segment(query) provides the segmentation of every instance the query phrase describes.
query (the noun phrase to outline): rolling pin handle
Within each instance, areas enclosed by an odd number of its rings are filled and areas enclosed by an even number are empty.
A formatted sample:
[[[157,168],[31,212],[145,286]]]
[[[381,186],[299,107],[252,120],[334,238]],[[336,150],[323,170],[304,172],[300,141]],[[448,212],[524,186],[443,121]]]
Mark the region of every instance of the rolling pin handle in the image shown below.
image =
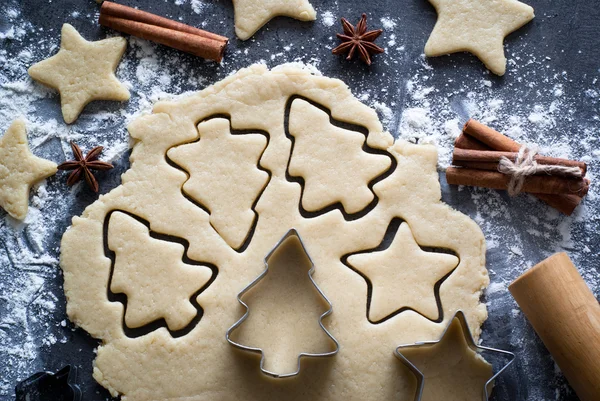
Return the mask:
[[[600,401],[600,304],[588,287],[567,254],[563,252],[554,255],[535,266],[514,281],[509,287],[511,293],[575,391],[581,401]]]

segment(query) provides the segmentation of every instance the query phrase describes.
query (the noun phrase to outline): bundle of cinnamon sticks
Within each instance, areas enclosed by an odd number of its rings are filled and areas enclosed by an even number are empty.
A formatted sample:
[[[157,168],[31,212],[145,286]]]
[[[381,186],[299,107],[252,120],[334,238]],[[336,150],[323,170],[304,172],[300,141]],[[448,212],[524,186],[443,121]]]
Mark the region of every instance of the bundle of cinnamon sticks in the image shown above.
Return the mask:
[[[175,21],[133,8],[125,6],[108,1],[104,1],[101,5],[99,23],[112,29],[161,44],[208,59],[221,62],[225,49],[228,43],[228,38],[209,32]]]
[[[521,145],[500,133],[472,119],[464,125],[462,133],[456,140],[453,156],[453,167],[449,167],[446,172],[446,177],[449,184],[473,186],[497,189],[507,189],[512,176],[499,171],[500,161],[505,158],[515,163],[518,157]],[[535,155],[534,160],[538,165],[571,167],[563,170],[580,170],[580,174],[571,175],[563,174],[559,171],[550,175],[546,173],[535,174],[526,177],[520,191],[530,193],[565,214],[570,215],[588,192],[590,180],[586,178],[587,166],[585,162]]]

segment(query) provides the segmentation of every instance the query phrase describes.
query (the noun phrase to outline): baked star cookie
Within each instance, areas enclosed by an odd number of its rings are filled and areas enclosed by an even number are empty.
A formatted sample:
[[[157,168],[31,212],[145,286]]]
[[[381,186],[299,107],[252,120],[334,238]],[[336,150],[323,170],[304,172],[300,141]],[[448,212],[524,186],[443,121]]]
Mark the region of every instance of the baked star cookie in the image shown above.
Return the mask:
[[[506,69],[506,58],[504,53],[503,44],[505,36],[523,26],[534,18],[534,12],[533,8],[516,0],[429,0],[438,13],[438,19],[435,26],[425,47],[425,54],[430,57],[465,51],[473,54],[481,60],[492,73],[503,76]]]
[[[442,203],[437,171],[437,152],[434,146],[415,145],[393,138],[382,126],[375,111],[358,101],[343,82],[286,65],[271,70],[255,64],[192,96],[156,104],[152,114],[137,118],[127,129],[135,140],[130,167],[119,186],[88,207],[81,217],[76,217],[62,239],[61,259],[69,319],[101,341],[94,367],[94,378],[112,393],[130,401],[166,400],[207,401],[325,401],[414,399],[415,378],[394,356],[398,345],[438,339],[456,310],[464,310],[476,337],[487,314],[479,296],[489,282],[485,262],[485,242],[481,230],[471,219]],[[261,355],[234,346],[226,340],[226,333],[246,312],[236,296],[265,271],[265,258],[293,227],[298,232],[311,262],[292,247],[279,247],[277,260],[269,259],[270,273],[241,297],[248,306],[249,318],[232,333],[235,343],[263,350],[265,367],[275,376],[297,371],[297,355],[327,353],[327,357],[303,357],[298,375],[277,380],[261,371]],[[473,392],[467,380],[457,382],[453,392],[460,401]],[[320,316],[329,309],[324,297],[331,302],[332,312],[321,321],[340,347],[336,355],[330,337],[320,328]],[[306,274],[314,262],[314,274]]]
[[[29,192],[32,184],[55,174],[57,170],[57,165],[50,161],[34,156],[29,149],[26,131],[26,124],[24,120],[15,120],[0,140],[0,206],[16,219],[21,220],[25,219],[28,209]]]
[[[277,16],[285,16],[297,19],[303,21],[312,21],[316,19],[316,12],[308,0],[233,0],[235,16],[235,27],[236,35],[242,40],[247,40],[271,19]]]
[[[124,101],[129,99],[130,95],[127,89],[116,77],[114,73],[125,50],[127,43],[124,38],[118,37],[92,42],[85,40],[70,24],[64,24],[61,33],[61,48],[57,54],[30,67],[28,71],[32,78],[59,91],[61,99],[61,105],[63,117],[66,123],[74,122],[87,104],[94,100],[109,100]]]

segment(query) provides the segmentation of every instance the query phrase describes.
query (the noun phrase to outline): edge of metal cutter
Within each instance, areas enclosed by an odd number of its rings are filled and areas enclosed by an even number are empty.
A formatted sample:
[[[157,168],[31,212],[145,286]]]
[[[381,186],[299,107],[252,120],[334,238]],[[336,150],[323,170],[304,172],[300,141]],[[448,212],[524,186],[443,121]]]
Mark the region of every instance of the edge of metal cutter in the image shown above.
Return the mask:
[[[423,395],[425,378],[422,372],[407,358],[402,354],[401,349],[421,347],[429,347],[434,345],[440,343],[447,333],[455,319],[459,320],[465,338],[468,346],[474,351],[478,353],[478,350],[486,352],[499,353],[507,357],[508,361],[485,383],[482,395],[482,401],[488,401],[489,397],[488,386],[502,373],[511,365],[515,358],[515,354],[511,352],[494,348],[486,347],[477,345],[473,337],[465,315],[463,311],[459,310],[454,315],[446,327],[438,340],[418,342],[411,344],[401,345],[396,348],[394,352],[395,356],[414,374],[417,379],[417,390],[414,401],[421,401]]]
[[[293,227],[284,235],[264,258],[264,262],[265,268],[262,273],[240,292],[237,294],[237,300],[246,310],[245,314],[226,331],[226,340],[235,347],[242,350],[260,354],[261,355],[260,368],[263,373],[274,378],[287,378],[297,376],[300,372],[302,357],[328,357],[336,355],[339,351],[340,347],[339,343],[335,338],[325,327],[322,320],[333,312],[333,306],[314,280],[313,276],[315,269],[315,265],[298,231]],[[319,324],[321,328],[335,345],[335,350],[323,353],[299,353],[297,361],[297,368],[295,372],[283,374],[270,371],[264,368],[264,354],[262,348],[251,347],[238,343],[231,339],[231,334],[249,317],[250,309],[248,305],[242,301],[242,297],[255,286],[268,274],[269,270],[268,261],[273,254],[288,238],[293,236],[297,237],[304,252],[309,260],[311,267],[308,272],[309,278],[317,291],[329,306],[328,310],[319,316]]]

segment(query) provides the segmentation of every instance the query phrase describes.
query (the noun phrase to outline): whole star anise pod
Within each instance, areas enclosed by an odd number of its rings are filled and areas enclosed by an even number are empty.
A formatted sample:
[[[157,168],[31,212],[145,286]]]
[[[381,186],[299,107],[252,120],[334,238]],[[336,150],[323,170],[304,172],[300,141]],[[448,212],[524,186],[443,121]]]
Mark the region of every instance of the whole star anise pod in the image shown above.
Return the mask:
[[[99,188],[97,180],[91,170],[97,170],[102,171],[112,169],[113,165],[109,163],[100,161],[97,160],[103,149],[103,146],[97,146],[90,150],[85,157],[78,145],[71,141],[71,146],[75,160],[65,162],[59,165],[57,169],[64,170],[73,170],[67,180],[67,185],[71,186],[83,178],[84,178],[88,185],[94,192],[98,192]]]
[[[367,22],[366,24],[367,15],[363,13],[361,18],[355,28],[346,18],[341,18],[344,34],[337,34],[338,38],[344,42],[332,50],[332,54],[339,55],[348,52],[347,60],[351,60],[357,50],[360,57],[369,67],[372,63],[370,55],[383,53],[384,49],[372,43],[383,33],[382,29],[367,31]]]

